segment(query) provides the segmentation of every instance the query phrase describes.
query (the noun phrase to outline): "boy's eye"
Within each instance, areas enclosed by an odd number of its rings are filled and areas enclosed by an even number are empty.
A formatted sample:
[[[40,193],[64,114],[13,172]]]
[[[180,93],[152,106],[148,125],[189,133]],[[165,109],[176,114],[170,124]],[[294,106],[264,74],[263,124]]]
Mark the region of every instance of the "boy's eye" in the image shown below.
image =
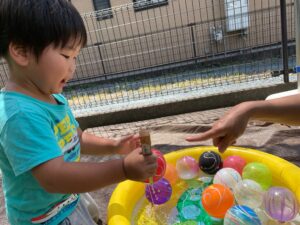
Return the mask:
[[[64,58],[69,59],[71,57],[63,54],[62,54],[61,54]]]
[[[68,59],[72,57],[69,56],[64,54],[60,54],[65,58]],[[76,60],[78,58],[76,56],[72,59]]]

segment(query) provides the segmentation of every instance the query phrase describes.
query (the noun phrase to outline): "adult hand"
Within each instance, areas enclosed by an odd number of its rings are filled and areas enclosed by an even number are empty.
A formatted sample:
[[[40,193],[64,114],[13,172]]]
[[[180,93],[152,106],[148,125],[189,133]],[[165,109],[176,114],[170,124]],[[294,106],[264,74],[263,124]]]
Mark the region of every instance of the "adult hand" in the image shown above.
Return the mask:
[[[197,135],[191,136],[186,138],[186,140],[191,142],[209,140],[207,139],[212,139],[214,146],[218,147],[218,149],[222,154],[227,148],[227,147],[235,143],[238,137],[240,137],[244,132],[246,128],[248,122],[250,118],[250,116],[247,110],[243,104],[239,104],[231,109],[226,115],[214,123],[212,127],[207,131],[203,133]]]

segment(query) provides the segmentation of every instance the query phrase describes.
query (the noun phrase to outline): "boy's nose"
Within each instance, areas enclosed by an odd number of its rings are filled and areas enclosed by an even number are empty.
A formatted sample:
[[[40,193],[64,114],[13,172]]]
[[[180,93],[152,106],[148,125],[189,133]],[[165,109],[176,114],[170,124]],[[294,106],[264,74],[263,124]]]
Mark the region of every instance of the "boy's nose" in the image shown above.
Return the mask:
[[[74,60],[70,65],[69,70],[70,74],[74,74],[74,73],[76,69],[76,65]]]

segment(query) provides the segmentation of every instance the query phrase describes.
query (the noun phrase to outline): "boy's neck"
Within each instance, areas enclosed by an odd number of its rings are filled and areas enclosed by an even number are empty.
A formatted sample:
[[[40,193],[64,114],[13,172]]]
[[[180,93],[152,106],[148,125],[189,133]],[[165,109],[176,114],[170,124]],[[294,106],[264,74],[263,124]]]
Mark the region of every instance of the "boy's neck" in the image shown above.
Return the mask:
[[[16,92],[26,95],[39,100],[45,102],[52,104],[58,104],[54,97],[51,95],[49,95],[43,94],[37,91],[30,91],[27,89],[26,89],[20,85],[10,80],[6,83],[6,84],[3,90],[5,91],[9,91]]]

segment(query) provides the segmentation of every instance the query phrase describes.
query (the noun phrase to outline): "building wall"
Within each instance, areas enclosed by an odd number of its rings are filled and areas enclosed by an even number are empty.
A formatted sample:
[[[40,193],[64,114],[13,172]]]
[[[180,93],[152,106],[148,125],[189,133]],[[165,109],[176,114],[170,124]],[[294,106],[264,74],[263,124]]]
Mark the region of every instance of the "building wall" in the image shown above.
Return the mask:
[[[76,8],[77,8],[80,13],[85,13],[94,11],[95,9],[93,5],[93,1],[91,0],[71,0],[71,1]],[[129,0],[114,0],[110,2],[112,7],[114,7],[130,3],[132,2]]]
[[[239,31],[233,32],[226,32],[226,23],[225,4],[223,0],[214,1],[208,0],[169,0],[168,5],[138,11],[134,11],[131,0],[112,0],[112,18],[99,20],[94,13],[86,13],[94,10],[92,0],[71,0],[82,14],[89,33],[89,47],[84,50],[80,58],[76,75],[78,79],[123,72],[172,63],[228,52],[237,51],[241,49],[250,49],[281,42],[281,30],[279,1],[249,0],[249,26],[243,34]],[[214,40],[212,34],[213,27],[222,31],[222,38],[219,42]],[[292,23],[291,18],[293,0],[287,0],[288,24]],[[288,30],[289,40],[294,36],[292,26],[289,25]]]

